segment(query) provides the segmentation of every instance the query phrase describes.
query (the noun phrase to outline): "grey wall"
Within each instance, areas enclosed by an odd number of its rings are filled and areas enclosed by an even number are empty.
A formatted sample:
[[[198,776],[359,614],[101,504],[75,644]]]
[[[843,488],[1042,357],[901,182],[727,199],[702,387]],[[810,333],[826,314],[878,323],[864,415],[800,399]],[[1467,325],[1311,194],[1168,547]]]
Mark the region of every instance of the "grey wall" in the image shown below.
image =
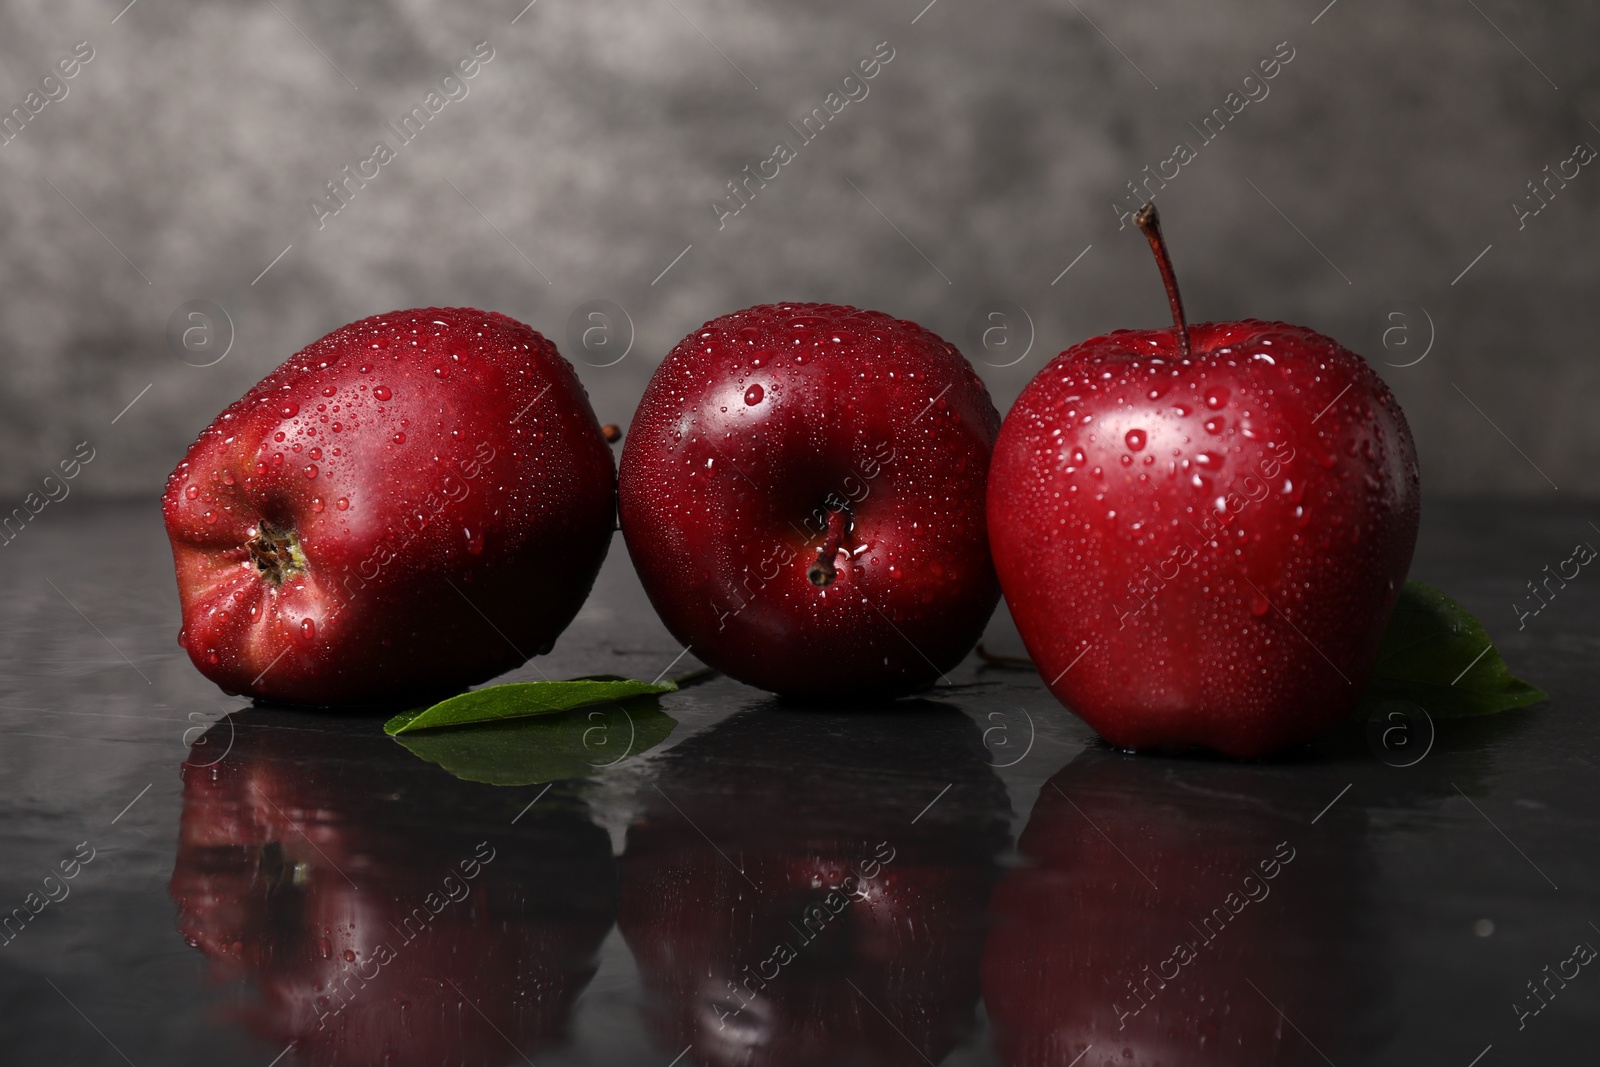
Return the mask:
[[[990,299],[1025,307],[1037,337],[1025,360],[982,370],[1002,410],[1056,350],[1109,328],[1162,324],[1166,305],[1144,243],[1110,209],[1130,180],[1186,139],[1200,150],[1159,197],[1193,318],[1277,317],[1325,330],[1378,363],[1410,415],[1430,494],[1600,492],[1595,243],[1600,166],[1587,166],[1521,229],[1509,204],[1583,140],[1600,149],[1599,6],[1574,0],[1523,6],[1500,0],[1177,2],[936,0],[809,3],[756,0],[539,0],[514,23],[523,1],[363,0],[357,3],[141,0],[117,17],[125,0],[10,0],[0,12],[0,107],[9,112],[79,40],[96,54],[0,153],[0,483],[6,511],[82,439],[96,450],[73,492],[154,495],[194,434],[227,403],[292,352],[344,322],[401,306],[467,304],[502,310],[567,343],[568,314],[591,298],[625,306],[638,336],[621,363],[579,367],[603,420],[625,421],[661,354],[703,319],[756,302],[803,298],[856,303],[917,320],[997,365],[1015,357],[970,346],[965,323]],[[339,214],[319,225],[308,203],[342,167],[360,160],[481,39],[495,57]],[[710,203],[743,165],[757,163],[882,40],[894,60],[721,231]],[[202,369],[176,359],[165,333],[173,310],[197,298],[225,307],[235,333],[226,359]],[[1209,145],[1190,130],[1284,40],[1295,57]]]

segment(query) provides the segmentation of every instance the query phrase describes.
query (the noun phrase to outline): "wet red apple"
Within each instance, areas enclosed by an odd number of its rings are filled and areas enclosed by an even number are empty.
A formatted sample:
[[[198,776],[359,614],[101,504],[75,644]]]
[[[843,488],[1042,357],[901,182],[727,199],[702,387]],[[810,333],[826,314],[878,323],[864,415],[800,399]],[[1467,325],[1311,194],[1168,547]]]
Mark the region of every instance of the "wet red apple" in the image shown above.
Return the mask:
[[[934,683],[972,650],[998,600],[983,509],[989,459],[999,418],[981,381],[957,349],[915,324],[845,306],[783,303],[750,308],[712,320],[683,340],[656,370],[633,419],[620,466],[619,500],[622,529],[642,584],[669,631],[704,662],[748,684],[786,694],[905,692]]]
[[[207,426],[169,478],[163,504],[183,611],[181,643],[198,669],[229,693],[307,704],[380,703],[474,685],[548,650],[586,598],[608,547],[614,524],[614,463],[581,383],[551,342],[514,319],[471,309],[420,309],[377,316],[341,328],[292,357]]]
[[[1380,376],[1358,355],[1306,327],[1254,320],[1187,325],[1152,204],[1138,216],[1151,235],[1176,322],[1172,328],[1114,332],[1065,350],[1023,389],[999,433],[987,509],[997,571],[1020,635],[1050,692],[1118,748],[1172,750],[1198,745],[1237,757],[1260,757],[1309,740],[1350,716],[1360,699],[1410,563],[1421,514],[1416,450],[1402,410]]]

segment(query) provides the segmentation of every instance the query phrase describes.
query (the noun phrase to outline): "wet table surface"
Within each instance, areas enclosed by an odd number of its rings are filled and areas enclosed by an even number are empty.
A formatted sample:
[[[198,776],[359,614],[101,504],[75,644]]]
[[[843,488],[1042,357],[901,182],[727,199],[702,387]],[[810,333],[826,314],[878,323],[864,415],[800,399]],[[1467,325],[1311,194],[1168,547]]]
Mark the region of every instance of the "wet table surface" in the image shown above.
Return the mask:
[[[1359,725],[1289,757],[1259,764],[1123,755],[1105,748],[1027,672],[969,661],[921,698],[853,711],[794,709],[720,676],[660,701],[676,726],[656,748],[548,785],[499,786],[462,780],[383,735],[380,720],[248,707],[199,677],[175,643],[178,604],[155,506],[74,501],[3,548],[0,695],[0,943],[0,1062],[92,1064],[994,1064],[1494,1064],[1590,1060],[1600,1036],[1600,874],[1597,788],[1600,588],[1580,576],[1519,632],[1511,604],[1543,569],[1599,535],[1582,508],[1484,501],[1429,504],[1412,576],[1446,588],[1485,621],[1513,669],[1550,692],[1548,704],[1483,720],[1446,722],[1375,747]],[[619,539],[585,610],[538,669],[553,678],[606,672],[653,679],[681,653],[646,603]],[[992,649],[1021,652],[1003,609],[989,629]]]

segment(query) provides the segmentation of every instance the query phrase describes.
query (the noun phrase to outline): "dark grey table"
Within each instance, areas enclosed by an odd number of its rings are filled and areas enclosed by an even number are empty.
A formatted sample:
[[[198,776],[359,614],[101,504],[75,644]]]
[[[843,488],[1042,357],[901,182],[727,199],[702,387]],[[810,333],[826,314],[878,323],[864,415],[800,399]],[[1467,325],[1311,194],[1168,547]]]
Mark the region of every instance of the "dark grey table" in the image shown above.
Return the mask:
[[[176,645],[177,601],[156,507],[71,500],[1,549],[0,914],[39,908],[0,937],[0,1062],[36,1064],[394,1064],[984,1063],[1115,1064],[1495,1064],[1590,1061],[1600,1038],[1600,969],[1585,962],[1600,937],[1597,675],[1600,587],[1581,575],[1519,632],[1511,605],[1531,578],[1599,535],[1585,509],[1504,500],[1429,504],[1413,576],[1446,588],[1484,619],[1514,670],[1550,692],[1548,704],[1486,720],[1448,723],[1379,759],[1359,726],[1268,764],[1124,756],[1106,749],[1027,672],[969,662],[921,699],[849,711],[788,708],[723,677],[667,697],[661,707],[679,723],[661,747],[573,781],[511,788],[461,781],[382,736],[379,720],[250,708],[201,679]],[[587,607],[541,667],[552,678],[602,672],[654,678],[681,652],[646,604],[619,540]],[[991,648],[1021,651],[1003,609],[989,630]]]

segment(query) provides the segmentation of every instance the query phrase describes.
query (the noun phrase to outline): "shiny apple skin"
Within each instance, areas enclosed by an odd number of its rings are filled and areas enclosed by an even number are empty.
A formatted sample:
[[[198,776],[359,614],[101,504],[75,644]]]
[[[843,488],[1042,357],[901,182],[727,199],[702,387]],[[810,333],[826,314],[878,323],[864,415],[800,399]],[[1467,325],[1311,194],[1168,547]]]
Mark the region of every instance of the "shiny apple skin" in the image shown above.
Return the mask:
[[[200,671],[228,692],[277,701],[324,705],[385,703],[481,682],[547,650],[581,607],[608,549],[614,522],[614,463],[581,383],[553,344],[527,326],[502,315],[468,309],[418,309],[377,316],[338,329],[288,360],[222,413],[199,437],[169,478],[163,502],[183,610],[181,642]],[[275,585],[253,561],[247,544],[264,526],[296,533],[305,567]]]
[[[1024,389],[1002,428],[991,473],[987,513],[998,573],[1021,638],[1052,693],[1114,746],[1171,750],[1197,745],[1236,757],[1260,757],[1315,737],[1351,714],[1371,673],[1377,647],[1412,558],[1421,507],[1416,451],[1403,414],[1389,389],[1361,357],[1305,327],[1249,320],[1191,326],[1192,359],[1179,360],[1173,330],[1120,331],[1085,342],[1059,355]]]
[[[910,691],[936,682],[972,649],[999,599],[983,513],[986,478],[999,417],[981,381],[956,349],[919,326],[876,312],[818,303],[757,306],[710,321],[682,341],[657,369],[630,426],[619,477],[619,510],[626,543],[650,600],[671,632],[704,662],[751,686],[796,695]],[[823,547],[822,521],[844,504],[854,523],[834,560],[838,577],[827,587],[814,586],[806,574]]]

